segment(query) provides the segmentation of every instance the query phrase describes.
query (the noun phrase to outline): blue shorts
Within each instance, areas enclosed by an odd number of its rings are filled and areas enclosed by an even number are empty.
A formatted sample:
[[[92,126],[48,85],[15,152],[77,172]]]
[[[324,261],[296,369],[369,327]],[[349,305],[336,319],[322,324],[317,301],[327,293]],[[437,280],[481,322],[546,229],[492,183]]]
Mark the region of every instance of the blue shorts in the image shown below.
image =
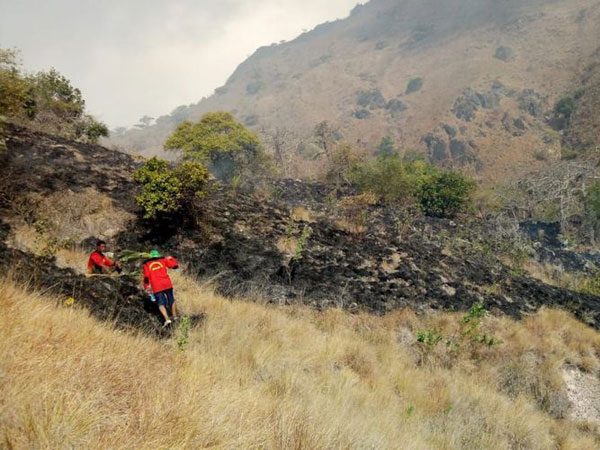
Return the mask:
[[[173,288],[154,293],[156,299],[159,306],[164,306],[170,308],[174,304],[175,300],[173,293]]]

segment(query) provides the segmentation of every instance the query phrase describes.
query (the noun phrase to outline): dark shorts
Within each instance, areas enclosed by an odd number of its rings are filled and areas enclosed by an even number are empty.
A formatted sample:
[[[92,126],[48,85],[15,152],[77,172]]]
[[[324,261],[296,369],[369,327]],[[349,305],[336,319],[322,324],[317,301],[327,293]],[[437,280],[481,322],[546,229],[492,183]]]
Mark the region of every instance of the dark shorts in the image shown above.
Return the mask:
[[[154,294],[156,299],[159,306],[164,306],[169,308],[174,304],[175,300],[173,293],[173,288],[158,292]]]

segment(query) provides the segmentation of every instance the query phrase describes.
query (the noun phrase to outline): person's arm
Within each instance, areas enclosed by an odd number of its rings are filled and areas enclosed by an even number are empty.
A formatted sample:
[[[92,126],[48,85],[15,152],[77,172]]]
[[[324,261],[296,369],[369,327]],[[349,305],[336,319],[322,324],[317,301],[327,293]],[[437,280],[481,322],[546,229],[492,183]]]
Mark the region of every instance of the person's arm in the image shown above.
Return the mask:
[[[172,257],[168,256],[170,257],[165,258],[165,262],[166,266],[170,269],[178,269],[179,265],[179,264],[176,258]]]
[[[94,264],[95,266],[94,258],[93,258],[95,254],[91,254],[88,260],[87,269],[87,274],[93,274]]]

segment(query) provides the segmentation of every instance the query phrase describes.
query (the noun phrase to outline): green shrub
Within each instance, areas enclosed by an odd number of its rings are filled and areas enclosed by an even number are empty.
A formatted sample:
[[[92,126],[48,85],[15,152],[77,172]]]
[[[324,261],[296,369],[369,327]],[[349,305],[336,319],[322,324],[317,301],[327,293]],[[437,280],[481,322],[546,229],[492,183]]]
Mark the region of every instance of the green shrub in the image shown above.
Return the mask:
[[[475,187],[475,183],[461,174],[456,172],[440,172],[438,171],[422,180],[417,191],[417,198],[420,206],[424,213],[428,215],[440,217],[452,217],[462,210],[466,206]]]
[[[18,54],[16,50],[0,49],[0,115],[8,117],[12,117],[24,115],[30,117],[33,113],[33,100],[31,90],[26,79],[19,73],[17,58]]]
[[[389,158],[377,158],[356,166],[351,171],[349,176],[350,180],[358,184],[362,192],[371,192],[389,203],[409,203],[413,201],[415,192],[414,178],[406,171],[405,165],[401,159],[391,157]]]
[[[393,139],[389,136],[385,136],[381,141],[376,150],[375,156],[382,158],[393,157],[397,156],[397,151],[394,145]]]
[[[567,122],[570,120],[576,109],[576,104],[574,99],[570,97],[566,97],[558,101],[554,108],[554,113],[559,117],[564,118]]]
[[[402,159],[391,154],[391,140],[384,139],[380,145],[384,150],[380,157],[353,166],[349,172],[349,180],[357,184],[362,192],[371,192],[389,203],[399,203],[404,204],[417,203],[425,214],[440,217],[451,217],[466,207],[476,184],[471,180],[459,173],[442,171],[420,158]]]
[[[187,162],[173,169],[168,162],[154,157],[135,171],[134,178],[142,187],[141,193],[136,196],[136,202],[142,209],[144,218],[152,220],[172,219],[180,215],[184,209],[188,213],[193,213],[196,209],[196,200],[202,198],[205,194],[209,175],[206,169],[199,163]]]
[[[364,108],[368,107],[373,109],[376,108],[382,108],[386,106],[386,101],[381,92],[378,88],[373,89],[365,91],[359,91],[357,94],[357,104]]]
[[[82,134],[86,137],[88,142],[97,144],[101,137],[109,137],[109,132],[108,128],[105,123],[100,122],[90,115],[86,115],[84,120],[82,122]]]
[[[422,88],[423,84],[423,78],[419,77],[418,77],[411,79],[407,85],[407,87],[405,93],[408,94],[419,91]]]
[[[349,180],[349,172],[355,165],[359,163],[360,158],[351,145],[349,144],[342,143],[333,150],[330,156],[330,168],[326,176],[327,180],[337,185],[348,182]]]
[[[47,71],[41,71],[33,75],[26,76],[20,73],[16,50],[0,49],[0,116],[4,116],[6,121],[10,120],[26,126],[30,126],[46,132],[58,134],[65,137],[76,139],[84,137],[91,142],[96,142],[100,137],[108,135],[108,127],[90,116],[85,114],[85,103],[81,91],[73,86],[69,80],[54,69]]]

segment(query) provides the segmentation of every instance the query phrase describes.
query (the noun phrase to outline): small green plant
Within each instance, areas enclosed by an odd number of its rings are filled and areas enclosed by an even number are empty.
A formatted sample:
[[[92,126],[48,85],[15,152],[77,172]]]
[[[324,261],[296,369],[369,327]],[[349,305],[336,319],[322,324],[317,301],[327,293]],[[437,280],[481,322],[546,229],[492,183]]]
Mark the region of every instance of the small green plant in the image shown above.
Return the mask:
[[[430,329],[428,330],[419,330],[417,336],[417,342],[424,344],[425,348],[429,351],[433,350],[437,344],[443,340],[443,336],[435,330]]]
[[[292,260],[297,261],[301,259],[306,245],[308,240],[313,232],[312,228],[309,226],[305,226],[302,231],[300,236],[298,239]]]
[[[466,315],[460,320],[460,324],[462,325],[461,336],[468,339],[472,342],[479,343],[489,346],[498,345],[500,341],[484,332],[479,331],[482,319],[490,314],[485,308],[484,302],[479,301],[474,304]]]
[[[191,326],[191,320],[189,316],[184,316],[182,319],[180,324],[178,328],[179,332],[179,336],[177,342],[179,350],[183,352],[187,347],[189,343],[189,334]]]

